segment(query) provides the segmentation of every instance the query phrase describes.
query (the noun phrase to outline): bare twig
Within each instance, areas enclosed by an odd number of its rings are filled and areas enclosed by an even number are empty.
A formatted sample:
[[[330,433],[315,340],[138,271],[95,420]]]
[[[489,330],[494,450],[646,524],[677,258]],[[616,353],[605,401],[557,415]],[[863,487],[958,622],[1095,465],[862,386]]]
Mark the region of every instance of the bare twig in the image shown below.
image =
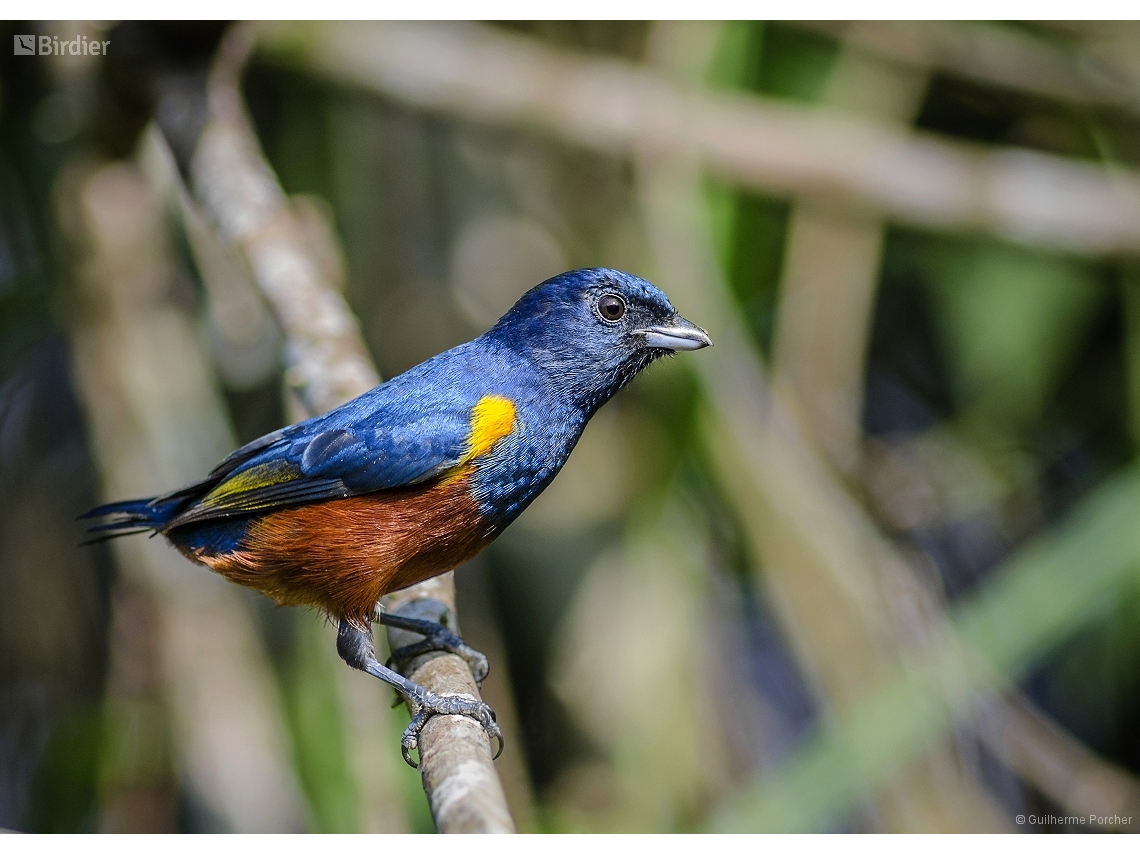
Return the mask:
[[[239,85],[241,71],[252,43],[249,29],[235,26],[223,40],[208,84],[208,119],[189,164],[195,194],[211,222],[242,251],[255,282],[268,301],[286,336],[287,383],[311,415],[326,411],[376,386],[380,379],[361,339],[358,323],[329,273],[330,265],[313,251],[310,232],[286,197],[262,155],[242,103]],[[495,768],[487,735],[475,722],[459,717],[435,717],[420,737],[420,760],[423,783],[440,831],[514,831],[513,825]],[[409,675],[433,692],[480,696],[465,662],[457,656],[440,654],[421,664]],[[442,605],[454,615],[453,579],[450,574],[402,592],[394,609]]]
[[[359,325],[335,284],[327,275],[327,265],[311,251],[303,222],[295,213],[261,152],[244,110],[239,85],[240,74],[251,45],[249,29],[236,26],[223,41],[208,86],[208,119],[190,164],[193,189],[204,210],[225,238],[240,247],[257,285],[269,303],[286,336],[286,379],[311,415],[327,411],[379,384],[379,378],[360,336]]]
[[[872,216],[853,216],[806,201],[795,205],[790,217],[773,343],[773,384],[785,391],[801,418],[803,433],[817,441],[829,462],[847,476],[854,474],[860,458],[863,376],[887,224]],[[929,76],[922,70],[898,67],[849,49],[840,52],[821,98],[825,104],[902,126],[910,123],[921,104]]]
[[[323,23],[266,27],[262,41],[275,55],[353,85],[362,86],[421,108],[442,111],[477,121],[540,129],[586,148],[625,155],[634,150],[692,157],[732,181],[770,193],[810,197],[877,210],[893,220],[929,228],[990,231],[1009,240],[1082,252],[1134,251],[1140,247],[1140,180],[1134,172],[1107,172],[1091,164],[1027,150],[959,144],[928,133],[914,133],[832,111],[750,96],[718,94],[672,83],[643,68],[619,60],[588,59],[549,48],[533,40],[472,25]]]
[[[210,338],[210,351],[221,379],[227,388],[240,390],[268,380],[280,364],[281,334],[250,274],[240,251],[220,236],[212,224],[208,222],[182,182],[173,155],[159,129],[153,125],[145,132],[139,152],[140,165],[174,210],[187,239],[206,292],[205,319]],[[348,762],[358,785],[360,830],[369,833],[397,833],[407,831],[405,809],[398,787],[396,767],[403,759],[391,757],[386,694],[378,681],[359,680],[357,675],[339,664],[335,667],[347,740]],[[336,629],[330,625],[322,625],[327,637],[318,654],[340,663],[334,648]],[[309,415],[291,389],[286,399],[287,413],[299,419]],[[305,210],[294,197],[294,208]],[[308,212],[317,217],[315,208]]]

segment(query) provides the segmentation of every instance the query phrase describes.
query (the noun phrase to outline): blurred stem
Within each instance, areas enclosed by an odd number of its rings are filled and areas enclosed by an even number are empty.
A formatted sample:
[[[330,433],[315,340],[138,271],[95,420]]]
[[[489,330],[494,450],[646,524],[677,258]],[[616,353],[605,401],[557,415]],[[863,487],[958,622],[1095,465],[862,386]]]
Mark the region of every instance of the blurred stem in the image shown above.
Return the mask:
[[[314,830],[323,833],[356,833],[363,830],[360,813],[361,792],[349,766],[348,736],[334,669],[334,647],[329,644],[331,637],[316,614],[307,613],[298,623],[283,681],[285,698],[292,722],[294,753],[299,775],[312,809]]]
[[[862,415],[867,351],[885,236],[886,224],[870,215],[858,216],[808,200],[796,203],[791,216],[774,334],[772,384],[795,418],[803,438],[816,443],[823,457],[842,475],[857,483],[862,463]],[[903,768],[900,777],[883,790],[878,803],[879,816],[886,829],[896,831],[942,830],[958,831],[1000,828],[1000,808],[976,809],[991,797],[966,775],[952,744],[934,743],[920,763]],[[929,75],[923,69],[899,67],[844,46],[840,51],[822,95],[822,104],[893,124],[908,126],[921,105]],[[888,620],[896,629],[891,647],[868,654],[879,661],[878,669],[899,655],[899,627],[940,615],[937,599],[899,563],[897,574],[878,566],[865,581],[870,595],[883,597]],[[787,580],[782,587],[800,591],[800,622],[842,613],[842,608],[828,610],[798,585]],[[776,560],[798,576],[802,567],[798,547],[779,532],[774,532]],[[851,651],[817,643],[812,652],[813,660],[830,659],[840,668]],[[930,627],[910,627],[908,632],[926,635]],[[844,701],[832,694],[831,703]]]
[[[851,479],[859,469],[865,361],[886,225],[871,215],[857,216],[805,200],[794,206],[786,246],[773,349],[773,383],[794,406],[805,434],[814,438],[832,466]],[[890,65],[843,47],[823,93],[822,104],[890,123],[908,126],[920,106],[929,76],[924,72]]]
[[[1003,704],[983,704],[974,718],[981,738],[990,749],[1013,769],[1036,786],[1047,797],[1064,808],[1073,817],[1132,817],[1134,823],[1140,820],[1140,782],[1133,774],[1106,761],[1042,713],[1022,695],[1013,691]]]
[[[553,655],[551,686],[606,760],[577,764],[577,773],[566,773],[556,791],[563,792],[558,820],[561,830],[581,829],[582,821],[570,805],[598,798],[591,790],[604,790],[612,795],[591,814],[591,830],[665,832],[692,829],[692,820],[736,787],[764,749],[741,739],[741,731],[756,733],[741,723],[756,719],[756,700],[748,674],[726,638],[740,622],[739,603],[723,594],[724,579],[712,570],[717,562],[707,526],[674,481],[663,494],[664,507],[644,507],[619,545],[605,551],[590,566],[562,623]]]
[[[1140,450],[1140,260],[1134,257],[1121,260],[1120,274],[1125,333],[1124,340],[1125,371],[1127,384],[1128,426],[1135,450]],[[1109,173],[1120,172],[1125,169],[1116,140],[1092,112],[1084,112],[1082,118],[1093,140],[1102,163]]]
[[[170,712],[162,693],[161,640],[160,628],[161,608],[149,588],[136,579],[124,577],[117,579],[112,592],[108,671],[104,700],[103,740],[100,749],[99,831],[111,833],[170,833],[177,830],[177,785],[174,773]]]

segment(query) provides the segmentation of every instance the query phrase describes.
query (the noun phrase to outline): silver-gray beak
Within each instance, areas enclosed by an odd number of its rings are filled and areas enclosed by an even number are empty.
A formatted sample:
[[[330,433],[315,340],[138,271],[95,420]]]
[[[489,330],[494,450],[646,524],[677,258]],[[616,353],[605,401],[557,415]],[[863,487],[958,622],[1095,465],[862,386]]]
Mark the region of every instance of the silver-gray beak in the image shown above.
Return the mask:
[[[694,351],[712,345],[712,341],[706,331],[676,314],[670,323],[638,330],[634,332],[645,337],[646,346],[677,351]]]

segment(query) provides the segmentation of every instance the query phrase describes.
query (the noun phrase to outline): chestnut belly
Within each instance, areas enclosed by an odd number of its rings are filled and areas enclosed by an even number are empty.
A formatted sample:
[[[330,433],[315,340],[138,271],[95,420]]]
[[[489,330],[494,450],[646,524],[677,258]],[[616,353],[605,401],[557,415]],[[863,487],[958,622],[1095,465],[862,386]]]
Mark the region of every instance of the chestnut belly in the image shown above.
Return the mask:
[[[312,605],[365,628],[379,597],[450,570],[478,553],[496,535],[495,527],[484,520],[477,501],[470,496],[466,476],[409,487],[283,509],[255,518],[235,549],[212,554],[200,549],[182,548],[187,555],[233,581],[265,593],[281,605]]]

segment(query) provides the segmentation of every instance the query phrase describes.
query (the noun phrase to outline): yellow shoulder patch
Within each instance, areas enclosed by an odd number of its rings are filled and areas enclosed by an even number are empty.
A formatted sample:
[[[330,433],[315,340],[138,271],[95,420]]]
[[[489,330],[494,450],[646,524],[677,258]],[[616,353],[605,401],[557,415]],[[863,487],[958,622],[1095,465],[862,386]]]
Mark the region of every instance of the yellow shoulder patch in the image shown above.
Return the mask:
[[[513,402],[508,399],[497,396],[483,396],[473,408],[471,416],[471,432],[468,442],[468,449],[463,462],[469,461],[489,452],[496,442],[510,434],[514,427],[516,411]]]

